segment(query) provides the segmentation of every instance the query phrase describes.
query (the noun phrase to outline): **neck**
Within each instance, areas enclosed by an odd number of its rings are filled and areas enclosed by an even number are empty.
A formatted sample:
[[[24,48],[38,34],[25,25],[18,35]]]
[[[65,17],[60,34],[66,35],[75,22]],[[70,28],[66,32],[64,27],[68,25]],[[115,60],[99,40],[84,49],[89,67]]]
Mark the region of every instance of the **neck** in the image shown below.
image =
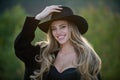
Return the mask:
[[[68,42],[66,43],[61,45],[60,53],[61,52],[63,54],[71,53],[75,53],[75,52],[74,48],[70,42]]]

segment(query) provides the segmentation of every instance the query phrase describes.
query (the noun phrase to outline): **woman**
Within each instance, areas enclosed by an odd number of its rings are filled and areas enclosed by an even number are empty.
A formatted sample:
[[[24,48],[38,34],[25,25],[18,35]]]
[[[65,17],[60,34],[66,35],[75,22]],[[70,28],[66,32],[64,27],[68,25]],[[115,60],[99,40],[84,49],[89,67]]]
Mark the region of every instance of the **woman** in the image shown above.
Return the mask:
[[[99,57],[94,50],[87,41],[82,35],[86,33],[88,29],[88,25],[86,20],[83,17],[76,15],[75,16],[70,8],[59,5],[53,5],[47,7],[40,13],[34,17],[27,17],[22,30],[20,34],[18,36],[15,41],[15,50],[16,56],[22,60],[25,64],[25,71],[24,80],[30,80],[30,78],[36,80],[100,80],[100,75],[101,61]],[[31,45],[31,41],[33,40],[35,35],[34,34],[37,27],[37,26],[44,32],[47,34],[47,42],[40,42],[36,45]],[[39,24],[39,21],[45,18],[51,15],[51,19],[45,22]]]

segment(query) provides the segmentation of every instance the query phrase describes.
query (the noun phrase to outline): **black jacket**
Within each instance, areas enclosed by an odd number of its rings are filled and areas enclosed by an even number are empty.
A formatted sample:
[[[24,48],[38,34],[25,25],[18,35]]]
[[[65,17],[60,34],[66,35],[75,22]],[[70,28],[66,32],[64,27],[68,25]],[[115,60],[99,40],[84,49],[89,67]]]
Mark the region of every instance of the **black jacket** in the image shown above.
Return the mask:
[[[15,49],[15,53],[17,57],[23,61],[25,65],[25,69],[24,80],[28,80],[30,79],[29,76],[34,73],[32,72],[37,69],[39,69],[39,65],[35,60],[35,55],[38,54],[39,54],[40,48],[41,47],[37,45],[37,46],[32,45],[31,43],[33,40],[35,36],[35,31],[39,22],[39,20],[35,20],[34,17],[27,17],[24,24],[22,31],[20,33],[17,37],[15,41],[14,47]]]

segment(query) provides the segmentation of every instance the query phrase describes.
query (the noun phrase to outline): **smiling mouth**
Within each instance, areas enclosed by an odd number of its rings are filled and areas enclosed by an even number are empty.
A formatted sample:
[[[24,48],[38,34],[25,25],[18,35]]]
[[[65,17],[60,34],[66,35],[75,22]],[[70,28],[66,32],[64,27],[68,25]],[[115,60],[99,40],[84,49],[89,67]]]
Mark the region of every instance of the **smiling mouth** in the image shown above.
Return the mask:
[[[64,36],[60,36],[56,37],[59,39],[57,40],[63,40],[65,38],[65,34]]]

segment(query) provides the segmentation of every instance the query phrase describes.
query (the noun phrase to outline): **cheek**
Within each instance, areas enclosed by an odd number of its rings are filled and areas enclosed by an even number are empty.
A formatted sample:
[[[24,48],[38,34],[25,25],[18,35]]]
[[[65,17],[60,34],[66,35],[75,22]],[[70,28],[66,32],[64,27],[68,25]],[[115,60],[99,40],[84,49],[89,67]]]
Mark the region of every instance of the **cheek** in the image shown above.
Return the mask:
[[[67,28],[63,31],[68,35],[69,33],[69,29]]]

